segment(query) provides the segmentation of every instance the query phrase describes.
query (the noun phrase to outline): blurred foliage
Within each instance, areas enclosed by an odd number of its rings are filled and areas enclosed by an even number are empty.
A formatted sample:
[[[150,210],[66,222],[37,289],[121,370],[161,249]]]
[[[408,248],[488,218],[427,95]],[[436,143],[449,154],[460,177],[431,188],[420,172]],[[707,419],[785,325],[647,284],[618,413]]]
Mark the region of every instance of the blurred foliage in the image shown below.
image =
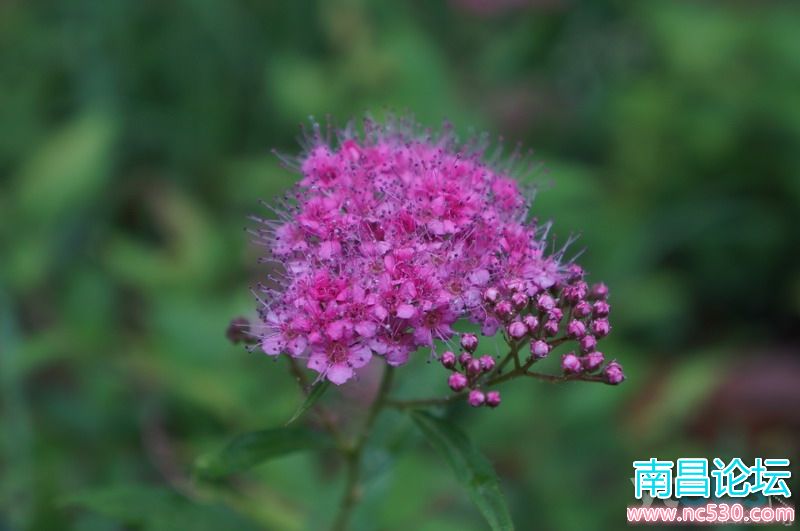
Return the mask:
[[[623,362],[630,380],[620,387],[513,382],[499,411],[454,411],[457,420],[494,462],[519,529],[618,529],[631,498],[632,459],[751,454],[800,458],[800,418],[787,399],[797,382],[800,305],[797,216],[800,211],[800,9],[791,1],[625,3],[611,0],[472,0],[389,2],[358,0],[273,2],[208,0],[142,1],[0,2],[0,508],[0,529],[320,529],[329,522],[343,484],[335,460],[305,452],[281,457],[228,483],[201,485],[188,476],[196,457],[221,448],[235,434],[284,424],[303,401],[285,366],[227,344],[224,333],[229,318],[255,309],[246,286],[264,273],[242,228],[259,203],[289,188],[294,178],[268,151],[297,152],[298,125],[311,115],[340,124],[365,112],[410,111],[427,126],[448,118],[464,136],[482,128],[533,148],[548,170],[527,177],[539,186],[536,215],[553,219],[560,242],[574,232],[590,275],[611,285],[614,331],[605,352]],[[369,477],[355,523],[358,529],[466,530],[485,525],[439,457],[415,433],[407,416],[389,412],[380,422],[365,464]],[[444,393],[444,378],[421,359],[400,371],[401,394],[416,396]],[[751,411],[732,410],[715,390],[739,370],[760,391]],[[365,398],[356,389],[331,389],[323,399],[347,411]],[[760,374],[768,366],[788,376],[785,382]]]

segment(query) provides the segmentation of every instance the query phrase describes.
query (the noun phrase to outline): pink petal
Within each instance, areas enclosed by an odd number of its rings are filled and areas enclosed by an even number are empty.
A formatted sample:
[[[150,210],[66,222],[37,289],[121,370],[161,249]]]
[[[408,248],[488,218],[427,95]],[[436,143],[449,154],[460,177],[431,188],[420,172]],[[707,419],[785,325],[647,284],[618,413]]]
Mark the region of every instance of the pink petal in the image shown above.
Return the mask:
[[[264,352],[269,355],[276,355],[280,354],[283,350],[284,346],[284,342],[280,336],[276,334],[272,336],[263,338],[261,342],[261,347]]]
[[[320,244],[319,253],[319,257],[323,259],[329,259],[339,254],[341,250],[341,245],[336,241],[325,241]]]
[[[365,290],[360,286],[357,285],[352,288],[352,295],[353,301],[359,303],[364,301],[365,297]]]
[[[287,348],[290,354],[294,357],[301,355],[305,350],[308,344],[308,342],[304,336],[298,336],[291,340],[287,344]]]
[[[367,338],[373,337],[377,330],[377,325],[370,321],[362,321],[355,326],[355,330],[361,336]]]
[[[387,363],[392,366],[397,366],[405,364],[408,360],[409,356],[409,352],[407,349],[398,347],[391,348],[386,354],[385,357]]]
[[[327,369],[326,376],[328,380],[337,385],[341,385],[350,379],[355,374],[352,368],[344,364],[333,364]]]
[[[327,357],[323,351],[316,351],[311,354],[308,360],[307,367],[320,373],[324,372],[328,364],[328,360]]]
[[[407,304],[403,304],[398,306],[396,314],[398,318],[408,319],[413,318],[416,314],[416,309],[411,305]]]
[[[419,327],[414,332],[414,338],[417,344],[424,345],[433,345],[433,339],[432,334],[430,329]]]
[[[441,221],[437,220],[430,220],[427,225],[430,231],[437,236],[445,233],[444,225]]]
[[[481,331],[484,336],[490,337],[494,335],[497,331],[499,327],[499,322],[493,319],[488,319],[482,324]]]
[[[382,321],[383,320],[388,316],[388,312],[387,311],[383,306],[379,305],[375,305],[373,309],[373,313],[378,319]]]
[[[347,322],[342,320],[338,320],[332,322],[327,325],[326,329],[326,333],[331,340],[337,341],[341,339],[344,335],[345,331],[349,326]]]
[[[469,278],[470,282],[478,286],[482,286],[486,284],[490,279],[490,274],[488,270],[484,269],[480,269],[469,274]]]
[[[389,347],[386,341],[381,339],[371,339],[368,343],[371,350],[380,354],[386,353]]]
[[[358,346],[351,349],[349,359],[351,365],[355,368],[360,368],[367,364],[370,360],[372,356],[371,350],[365,346]]]

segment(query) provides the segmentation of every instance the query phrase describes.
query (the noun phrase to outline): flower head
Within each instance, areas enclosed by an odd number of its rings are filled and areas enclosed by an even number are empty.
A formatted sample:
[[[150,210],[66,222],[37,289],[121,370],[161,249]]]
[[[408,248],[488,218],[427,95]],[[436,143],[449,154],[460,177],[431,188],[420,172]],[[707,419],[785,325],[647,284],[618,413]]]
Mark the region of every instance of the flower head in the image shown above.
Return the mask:
[[[607,319],[607,288],[602,283],[589,288],[577,263],[562,263],[563,251],[546,254],[548,227],[529,219],[529,202],[509,166],[502,167],[484,160],[485,141],[479,139],[459,144],[448,127],[439,135],[426,134],[406,119],[391,119],[382,125],[366,119],[361,136],[350,126],[333,142],[315,123],[303,155],[285,162],[303,175],[298,184],[275,209],[277,219],[261,220],[253,233],[268,250],[267,261],[276,266],[259,290],[261,324],[250,327],[265,353],[307,359],[307,366],[337,385],[348,381],[376,356],[392,366],[403,365],[418,348],[434,349],[437,341],[450,342],[454,336],[453,324],[464,318],[478,325],[484,335],[494,335],[501,326],[512,340],[522,343],[529,337],[534,358],[548,354],[560,331],[577,340],[589,329],[598,339],[611,331]],[[455,354],[449,351],[441,356],[442,365],[453,372],[448,383],[453,390],[475,389],[494,367],[494,360],[473,360],[469,354],[477,349],[478,337],[464,333],[459,341],[466,352],[458,357],[465,374],[457,371]],[[563,315],[572,316],[568,331],[562,331]]]

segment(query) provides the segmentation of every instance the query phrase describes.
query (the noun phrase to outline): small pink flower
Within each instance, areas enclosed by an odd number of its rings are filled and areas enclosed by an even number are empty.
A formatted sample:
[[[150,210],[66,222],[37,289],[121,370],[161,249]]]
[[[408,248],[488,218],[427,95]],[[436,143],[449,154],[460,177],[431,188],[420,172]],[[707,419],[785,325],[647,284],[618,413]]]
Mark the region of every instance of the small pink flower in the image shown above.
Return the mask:
[[[415,320],[414,327],[414,338],[418,346],[433,346],[434,339],[445,340],[450,338],[454,333],[450,325],[457,319],[457,315],[445,304],[441,304],[428,309],[419,319]]]
[[[364,345],[339,341],[335,341],[313,347],[308,362],[308,367],[316,371],[333,383],[337,385],[344,383],[354,376],[354,370],[365,366],[370,360],[372,355],[370,349]]]

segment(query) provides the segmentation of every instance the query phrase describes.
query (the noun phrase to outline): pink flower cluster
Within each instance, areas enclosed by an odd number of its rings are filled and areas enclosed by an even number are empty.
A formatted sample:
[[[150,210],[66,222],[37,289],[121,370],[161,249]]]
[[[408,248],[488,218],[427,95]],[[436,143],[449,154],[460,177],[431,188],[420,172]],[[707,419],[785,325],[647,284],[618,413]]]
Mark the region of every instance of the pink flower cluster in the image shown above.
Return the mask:
[[[254,328],[264,352],[271,355],[285,354],[307,360],[307,366],[337,385],[349,380],[376,355],[394,367],[406,363],[411,353],[423,346],[433,350],[435,340],[449,341],[454,335],[452,325],[462,317],[480,325],[483,335],[493,335],[504,326],[513,339],[522,332],[509,326],[518,322],[542,336],[552,336],[549,320],[535,323],[513,320],[522,308],[532,304],[549,311],[558,310],[555,296],[570,279],[570,268],[560,263],[561,254],[547,255],[544,240],[548,229],[528,220],[529,204],[508,168],[503,169],[482,161],[485,145],[478,141],[460,145],[448,129],[438,135],[424,134],[407,122],[392,119],[383,125],[367,120],[361,136],[349,128],[339,133],[338,142],[331,142],[316,125],[303,155],[292,163],[303,175],[298,185],[276,209],[277,219],[262,219],[254,234],[271,251],[267,259],[277,263],[276,272],[259,289],[261,325]],[[580,321],[597,338],[609,332],[608,322],[600,318]],[[603,308],[588,311],[599,316]],[[582,330],[573,333],[585,337]]]

